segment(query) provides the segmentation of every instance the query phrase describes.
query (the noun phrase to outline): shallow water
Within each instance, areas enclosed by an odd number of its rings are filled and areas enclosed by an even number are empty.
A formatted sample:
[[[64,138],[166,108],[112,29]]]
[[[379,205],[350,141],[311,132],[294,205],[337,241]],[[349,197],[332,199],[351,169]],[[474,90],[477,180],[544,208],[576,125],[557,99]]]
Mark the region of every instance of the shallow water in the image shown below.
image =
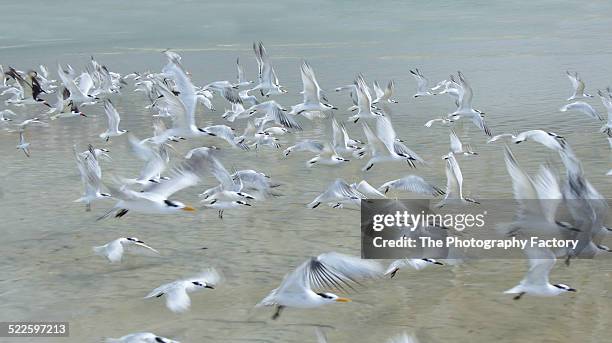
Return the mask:
[[[397,277],[351,295],[355,302],[313,310],[286,310],[278,321],[270,321],[270,310],[252,307],[281,281],[283,275],[309,256],[332,250],[359,255],[359,216],[357,211],[304,207],[336,177],[354,182],[364,179],[375,185],[413,172],[444,186],[444,163],[439,157],[449,149],[447,129],[438,125],[426,130],[422,124],[453,109],[447,97],[412,98],[415,86],[408,70],[418,66],[433,83],[461,69],[474,87],[474,106],[485,111],[494,133],[540,128],[564,135],[582,161],[588,178],[605,197],[612,197],[612,188],[605,174],[610,167],[610,152],[605,138],[597,132],[600,124],[580,114],[557,112],[571,92],[564,70],[579,70],[591,93],[612,83],[612,46],[606,43],[612,24],[612,4],[606,1],[551,1],[491,2],[446,1],[437,3],[290,1],[228,2],[166,1],[112,1],[101,4],[41,1],[3,3],[4,18],[0,22],[0,63],[25,69],[46,63],[54,76],[57,61],[82,68],[91,54],[115,72],[160,71],[165,59],[159,51],[169,47],[180,53],[196,84],[234,77],[234,59],[239,55],[249,77],[254,79],[256,66],[250,46],[254,40],[263,40],[281,81],[291,92],[276,99],[287,107],[300,101],[299,61],[305,57],[314,68],[319,82],[326,90],[349,82],[361,71],[369,81],[395,79],[398,104],[388,106],[397,134],[430,163],[413,171],[403,165],[378,166],[368,173],[361,172],[363,160],[338,168],[304,168],[309,154],[297,154],[285,160],[280,151],[240,152],[213,140],[192,140],[174,145],[180,153],[203,144],[222,146],[221,160],[228,168],[261,170],[280,183],[283,195],[240,212],[228,210],[221,221],[214,211],[199,211],[195,216],[148,216],[131,213],[121,220],[95,221],[113,202],[97,202],[90,214],[71,201],[79,197],[82,189],[71,151],[73,143],[84,149],[88,143],[109,148],[114,161],[102,163],[104,178],[135,175],[141,164],[128,153],[126,136],[104,143],[97,136],[107,125],[100,105],[86,109],[90,117],[52,121],[50,127],[29,129],[32,152],[30,160],[14,148],[18,136],[3,131],[0,135],[0,219],[2,263],[0,267],[0,321],[29,320],[69,320],[71,335],[68,339],[19,339],[25,341],[88,342],[145,330],[183,341],[240,342],[314,342],[314,326],[328,327],[329,342],[377,342],[403,331],[415,332],[422,342],[605,342],[612,334],[611,267],[608,260],[575,261],[570,268],[558,263],[550,279],[570,284],[580,292],[550,299],[526,298],[517,302],[501,293],[519,282],[527,265],[522,261],[476,261],[457,267],[431,268],[421,272],[402,270]],[[476,158],[460,158],[467,193],[476,199],[511,198],[501,145],[486,144],[486,137],[467,122],[456,127],[461,138],[480,154]],[[213,291],[192,294],[192,311],[182,315],[171,314],[160,299],[146,301],[141,298],[158,285],[196,272],[213,265],[224,273],[226,282]],[[91,253],[91,247],[122,236],[137,236],[163,252],[161,258],[127,255],[121,265],[111,265]],[[131,85],[113,100],[122,116],[122,126],[142,138],[152,133],[144,98],[131,92]],[[558,164],[557,157],[539,145],[527,143],[512,147],[521,165],[534,171],[543,160]],[[330,137],[329,121],[303,122],[305,131],[281,139],[285,147],[297,139]],[[200,191],[215,184],[212,178],[175,196],[180,200],[194,204]],[[199,124],[222,123],[223,102],[216,99],[217,113],[200,110]],[[347,95],[329,94],[330,102],[342,109],[351,105]],[[347,124],[352,135],[363,139],[359,126]],[[30,107],[20,113],[33,115],[42,109]],[[604,113],[598,98],[588,102]],[[335,117],[345,119],[347,111],[339,110]],[[245,123],[234,125],[240,132]]]

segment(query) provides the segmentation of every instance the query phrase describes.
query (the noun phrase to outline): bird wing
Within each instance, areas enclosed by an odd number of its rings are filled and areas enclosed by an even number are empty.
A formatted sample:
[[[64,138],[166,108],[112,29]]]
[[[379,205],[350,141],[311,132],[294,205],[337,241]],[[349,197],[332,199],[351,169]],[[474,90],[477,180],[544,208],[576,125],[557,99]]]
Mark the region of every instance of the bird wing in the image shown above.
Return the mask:
[[[334,252],[331,252],[322,254],[307,261],[298,269],[302,269],[305,274],[311,288],[320,289],[334,289],[346,291],[346,287],[352,289],[357,285],[360,285],[360,280],[372,279],[381,277],[384,271],[381,265],[376,262]]]
[[[110,130],[118,131],[118,129],[120,121],[120,117],[118,112],[117,112],[110,99],[106,99],[105,101],[104,99],[104,108],[107,118],[109,131]]]
[[[547,248],[536,248],[528,247],[524,250],[529,260],[529,268],[524,279],[521,283],[533,285],[549,285],[549,274],[556,261],[556,258],[553,252]]]
[[[450,148],[451,152],[456,153],[460,153],[463,151],[461,142],[455,131],[452,128],[450,131]]]
[[[172,311],[176,313],[184,312],[188,310],[191,304],[190,299],[183,284],[177,284],[165,293],[166,297],[166,306]]]
[[[90,74],[86,72],[83,72],[77,79],[78,87],[82,94],[86,96],[90,93],[91,89],[94,87],[94,83],[92,78]]]
[[[301,75],[303,86],[303,99],[304,103],[315,103],[315,104],[320,102],[319,97],[319,88],[315,76],[314,72],[311,66],[304,60],[301,67]]]
[[[179,93],[178,97],[184,105],[186,118],[190,124],[195,124],[194,116],[197,99],[195,92],[195,88],[191,81],[177,59],[173,59],[163,69],[164,73],[172,75],[177,89]],[[167,94],[163,94],[165,98]]]
[[[557,210],[558,207],[563,198],[558,179],[549,166],[541,166],[539,172],[535,178],[534,185],[537,192],[542,212],[546,219],[550,222],[554,222]]]
[[[200,180],[199,176],[191,171],[187,170],[175,170],[175,175],[170,180],[166,180],[162,182],[155,184],[149,188],[148,187],[147,193],[155,194],[159,196],[163,199],[167,199],[169,197],[173,194],[185,188],[196,185]]]
[[[377,129],[376,135],[384,144],[391,153],[395,153],[396,134],[391,122],[388,117],[382,117],[376,118],[376,131]]]
[[[415,193],[433,195],[435,196],[444,194],[445,192],[436,186],[425,181],[422,177],[415,175],[409,175],[400,179],[394,180],[387,182],[378,188],[380,190],[387,188],[387,187],[411,192]]]

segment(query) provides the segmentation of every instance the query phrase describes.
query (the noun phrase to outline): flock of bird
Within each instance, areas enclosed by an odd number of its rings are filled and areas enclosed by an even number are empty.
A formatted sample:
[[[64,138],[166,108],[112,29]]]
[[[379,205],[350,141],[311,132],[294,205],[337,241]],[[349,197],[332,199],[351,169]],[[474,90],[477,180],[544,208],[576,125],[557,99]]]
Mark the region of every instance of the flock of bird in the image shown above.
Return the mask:
[[[101,160],[111,160],[111,152],[92,143],[83,152],[74,145],[74,156],[84,189],[83,195],[75,201],[84,204],[87,211],[102,198],[115,202],[99,219],[122,217],[131,212],[154,214],[173,214],[196,211],[195,207],[174,199],[175,194],[212,176],[219,183],[198,195],[201,206],[216,210],[220,219],[226,210],[238,210],[275,197],[278,184],[268,175],[251,169],[228,172],[219,158],[216,146],[204,146],[190,150],[184,157],[174,157],[172,144],[207,137],[233,149],[281,151],[280,137],[302,130],[302,120],[319,120],[330,124],[332,135],[328,140],[302,140],[282,150],[285,159],[300,153],[311,154],[306,164],[309,168],[324,165],[334,167],[364,159],[362,171],[369,172],[377,165],[394,163],[414,168],[427,162],[398,137],[384,108],[396,105],[394,81],[390,81],[384,89],[375,81],[371,88],[360,73],[352,84],[335,88],[336,92],[349,94],[352,102],[347,120],[340,120],[333,114],[339,109],[328,102],[328,93],[318,84],[313,67],[304,60],[300,66],[303,101],[287,109],[271,97],[280,97],[288,91],[281,85],[263,43],[255,43],[253,47],[258,68],[257,80],[248,80],[240,63],[236,59],[237,77],[233,80],[215,81],[202,86],[194,85],[180,55],[166,50],[167,63],[159,73],[132,73],[124,75],[111,71],[92,57],[84,71],[78,72],[69,65],[58,65],[59,81],[53,79],[45,66],[25,72],[10,67],[2,71],[1,94],[9,96],[0,115],[0,123],[9,131],[19,133],[18,148],[28,157],[36,158],[35,148],[28,142],[26,133],[48,125],[51,120],[86,120],[85,107],[103,105],[109,127],[98,135],[103,142],[125,135],[133,156],[143,162],[139,174],[129,178],[114,178],[113,182],[103,182]],[[608,207],[604,198],[586,178],[580,161],[564,137],[555,133],[537,129],[514,134],[493,134],[485,120],[485,113],[472,105],[473,89],[461,71],[432,87],[420,69],[409,70],[417,82],[414,98],[449,95],[457,109],[443,117],[430,120],[424,126],[448,125],[450,137],[449,153],[444,156],[447,185],[441,188],[417,175],[411,174],[375,187],[366,181],[351,183],[338,179],[306,206],[313,209],[323,204],[336,208],[359,205],[363,199],[385,199],[389,190],[410,192],[429,197],[443,197],[437,207],[451,203],[478,206],[478,201],[465,196],[459,158],[471,159],[479,154],[463,143],[452,127],[456,121],[470,121],[493,142],[505,140],[516,144],[527,141],[538,143],[557,153],[565,168],[565,178],[561,179],[550,166],[544,164],[534,178],[525,172],[508,146],[504,148],[506,166],[512,181],[514,196],[520,204],[515,223],[503,234],[515,236],[545,235],[579,240],[578,248],[569,250],[526,249],[529,267],[524,280],[506,292],[517,295],[552,296],[575,291],[571,286],[550,283],[548,276],[557,258],[591,257],[611,251],[601,243],[610,230],[604,225]],[[395,276],[399,268],[410,267],[418,270],[431,265],[443,265],[445,260],[429,257],[395,260],[386,270],[378,262],[332,252],[309,258],[286,276],[257,306],[275,306],[274,319],[286,308],[312,308],[351,301],[330,291],[349,291],[366,280]],[[190,309],[190,292],[216,288],[224,279],[216,269],[210,268],[197,275],[165,284],[148,293],[145,298],[164,297],[168,310],[179,313]],[[121,127],[121,113],[110,99],[124,94],[130,85],[145,98],[152,117],[153,133],[140,132],[143,138]],[[122,237],[92,249],[113,263],[119,263],[127,250],[138,249],[154,254],[159,252],[137,237]],[[580,112],[596,120],[602,120],[601,114],[585,101],[593,97],[585,92],[585,84],[578,74],[566,72],[574,89],[568,103],[559,110]],[[200,105],[214,112],[213,98],[221,97],[229,108],[219,117],[228,123],[199,128],[196,113]],[[608,120],[600,131],[612,138],[612,94],[609,88],[597,92],[608,113]],[[136,333],[109,342],[174,342],[169,339],[149,333]],[[10,107],[24,107],[41,112],[34,118],[21,118]],[[557,207],[568,206],[571,217],[569,221],[557,220]],[[362,128],[365,140],[349,137],[348,125]],[[246,122],[246,129],[240,133],[229,125],[238,121]],[[390,342],[415,342],[413,337],[401,335]],[[323,332],[316,332],[320,342],[326,342]]]

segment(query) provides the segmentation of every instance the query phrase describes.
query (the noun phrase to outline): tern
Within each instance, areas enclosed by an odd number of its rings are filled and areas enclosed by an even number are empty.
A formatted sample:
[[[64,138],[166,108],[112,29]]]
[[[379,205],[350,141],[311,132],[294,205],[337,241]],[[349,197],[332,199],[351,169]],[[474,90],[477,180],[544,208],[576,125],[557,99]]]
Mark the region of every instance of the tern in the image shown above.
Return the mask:
[[[91,204],[98,199],[107,198],[112,195],[101,191],[102,181],[102,172],[97,158],[106,152],[98,149],[94,149],[92,145],[89,145],[88,150],[82,153],[78,153],[76,150],[76,146],[73,146],[73,150],[83,186],[85,190],[82,196],[73,202],[81,202],[85,203],[86,211],[91,211]]]
[[[600,114],[589,104],[585,102],[581,101],[577,101],[566,105],[560,108],[560,112],[573,111],[577,111],[582,113],[594,119],[599,120],[603,120]]]
[[[383,114],[373,108],[371,95],[368,87],[363,75],[359,74],[354,82],[355,89],[355,93],[357,97],[357,107],[358,113],[348,118],[355,123],[361,118],[366,119],[371,119],[378,118],[383,116]]]
[[[191,304],[189,293],[206,288],[214,290],[221,281],[221,276],[214,268],[210,268],[196,276],[171,282],[158,287],[145,296],[145,299],[155,297],[165,296],[166,300],[166,307],[176,313],[182,313],[188,311]]]
[[[303,86],[303,102],[291,107],[289,114],[295,115],[300,114],[309,119],[313,119],[317,112],[319,113],[337,108],[330,104],[321,102],[322,89],[320,87],[317,81],[312,67],[304,60],[301,67],[301,75]]]
[[[335,118],[332,118],[332,146],[337,153],[342,154],[350,154],[357,158],[362,157],[365,153],[362,142],[349,137],[346,127],[343,123],[338,123]]]
[[[458,155],[459,154],[468,155],[466,156],[475,155],[479,155],[470,149],[472,148],[468,145],[464,145],[461,141],[456,133],[452,128],[450,131],[450,149],[451,153]]]
[[[273,67],[262,42],[257,43],[253,43],[253,48],[258,66],[258,84],[250,90],[260,90],[261,95],[267,97],[271,95],[283,94],[288,92],[280,84]]]
[[[93,87],[93,81],[88,73],[83,73],[79,76],[77,80],[74,79],[72,73],[63,69],[61,65],[58,64],[58,73],[63,86],[67,89],[70,94],[68,98],[76,103],[85,105],[90,104],[94,104],[98,99],[92,95],[90,93]],[[76,81],[78,80],[78,86]]]
[[[601,127],[600,132],[605,133],[608,137],[612,137],[612,96],[610,93],[610,89],[609,87],[605,93],[598,89],[598,94],[607,112],[607,120],[605,124]]]
[[[30,157],[30,148],[29,150],[30,143],[26,141],[25,137],[24,130],[19,130],[19,142],[17,146],[16,147],[17,149],[21,149],[27,157]]]
[[[387,86],[383,91],[377,81],[374,81],[373,86],[376,97],[372,102],[372,104],[375,104],[383,102],[394,103],[398,103],[398,101],[392,98],[395,88],[395,84],[393,80],[390,80],[387,85]]]
[[[555,256],[551,250],[547,248],[531,248],[524,249],[529,261],[529,268],[525,276],[518,285],[504,292],[507,294],[517,294],[513,299],[518,300],[525,294],[535,296],[549,297],[558,295],[569,292],[576,292],[576,289],[564,284],[551,284],[549,281],[549,275],[552,268],[554,267],[556,260]]]
[[[149,246],[139,239],[135,237],[121,237],[105,244],[101,246],[97,246],[93,248],[94,253],[101,256],[105,257],[112,263],[121,262],[125,249],[131,246],[136,246],[144,248],[157,254],[159,253],[158,251]]]
[[[565,72],[567,76],[571,82],[573,90],[572,95],[566,101],[571,101],[577,98],[588,98],[593,97],[592,95],[585,93],[585,84],[579,76],[577,72],[572,73],[568,71]]]
[[[483,130],[486,135],[492,136],[490,129],[485,122],[483,113],[474,109],[472,105],[473,92],[471,87],[465,78],[465,77],[459,70],[458,74],[459,78],[459,84],[462,90],[459,103],[457,110],[449,114],[448,118],[454,121],[464,118],[470,119],[479,129]]]
[[[344,203],[350,203],[358,205],[361,199],[366,197],[342,179],[337,179],[329,185],[327,189],[306,206],[313,209],[318,207],[321,203],[326,203],[334,205]]]
[[[568,144],[564,137],[552,132],[537,129],[535,130],[530,130],[522,132],[516,135],[512,134],[502,134],[494,136],[488,140],[488,143],[494,142],[502,138],[509,137],[513,143],[518,144],[528,140],[530,140],[541,144],[552,150],[557,151],[568,149]]]
[[[113,105],[110,99],[104,99],[104,108],[107,118],[107,122],[108,126],[107,130],[98,136],[106,141],[107,141],[112,137],[116,137],[121,135],[127,132],[126,130],[119,129],[120,118],[119,114]]]
[[[387,269],[383,275],[393,278],[397,273],[401,269],[409,266],[416,270],[421,270],[431,265],[444,265],[444,264],[434,259],[428,258],[414,258],[410,259],[399,259],[392,262]]]
[[[450,153],[443,157],[446,161],[446,166],[445,170],[447,179],[447,184],[445,198],[435,206],[438,208],[450,203],[460,202],[461,203],[471,203],[480,204],[476,200],[469,198],[463,196],[463,178],[461,170],[454,154]]]
[[[414,78],[417,82],[417,92],[412,96],[415,98],[422,96],[424,96],[435,95],[430,90],[428,86],[429,81],[428,80],[417,67],[415,70],[410,70],[410,72]]]
[[[109,338],[105,339],[105,343],[180,343],[180,342],[173,340],[148,332],[142,332],[140,333],[135,333],[126,335],[119,338]]]
[[[437,186],[426,181],[422,177],[415,175],[409,175],[399,179],[393,180],[386,182],[379,187],[377,190],[382,191],[386,194],[390,189],[398,190],[402,190],[411,192],[419,194],[424,194],[434,196],[444,195],[446,192]]]
[[[262,102],[247,109],[250,115],[257,113],[264,113],[265,116],[255,119],[255,125],[261,127],[270,122],[273,122],[288,129],[302,130],[302,127],[298,121],[296,121],[293,115],[288,115],[283,107],[274,100],[269,100],[271,101]]]
[[[329,252],[310,258],[292,272],[286,275],[279,287],[270,292],[257,306],[277,306],[272,319],[277,319],[280,315],[282,310],[287,307],[302,308],[314,308],[337,302],[347,302],[351,300],[329,292],[316,292],[331,288],[343,291],[358,284],[360,280],[380,278],[382,274],[382,267],[376,262],[334,252]]]
[[[387,162],[400,162],[405,161],[410,167],[415,167],[414,161],[424,163],[424,161],[410,149],[396,139],[396,135],[390,120],[386,117],[378,117],[376,123],[377,132],[375,135],[367,124],[363,122],[363,129],[368,142],[367,147],[371,155],[371,157],[362,170],[367,171],[371,169],[376,163]]]

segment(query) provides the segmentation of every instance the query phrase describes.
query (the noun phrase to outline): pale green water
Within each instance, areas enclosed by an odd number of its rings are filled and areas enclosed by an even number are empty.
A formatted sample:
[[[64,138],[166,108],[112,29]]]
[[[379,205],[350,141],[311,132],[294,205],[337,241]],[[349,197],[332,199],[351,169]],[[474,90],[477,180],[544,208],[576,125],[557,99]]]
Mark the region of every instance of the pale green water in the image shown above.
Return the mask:
[[[201,211],[195,216],[145,216],[131,213],[121,220],[93,221],[113,203],[100,201],[89,214],[71,201],[80,195],[81,187],[71,152],[72,145],[102,144],[112,150],[113,162],[102,163],[104,177],[134,175],[140,166],[128,153],[125,136],[104,144],[97,136],[107,124],[99,106],[90,109],[87,120],[57,120],[48,127],[29,130],[33,154],[29,160],[14,148],[18,137],[5,131],[0,133],[0,215],[1,221],[0,320],[62,320],[71,322],[71,338],[56,341],[91,342],[139,331],[151,331],[186,342],[205,341],[314,342],[314,325],[330,326],[329,342],[379,342],[404,330],[417,333],[422,342],[607,342],[611,336],[611,272],[609,260],[577,261],[569,268],[557,264],[550,279],[571,284],[579,293],[551,299],[526,298],[517,303],[501,293],[519,282],[527,265],[521,261],[478,261],[464,266],[400,272],[398,277],[352,295],[355,302],[307,311],[287,310],[277,323],[270,320],[271,310],[254,310],[252,306],[278,284],[284,274],[309,256],[332,250],[359,254],[359,213],[322,208],[312,211],[304,207],[337,176],[355,182],[365,178],[375,185],[412,172],[444,185],[442,156],[449,147],[446,127],[423,128],[423,122],[452,110],[451,99],[435,97],[413,99],[414,81],[407,70],[417,66],[434,82],[462,69],[475,89],[474,106],[485,111],[494,133],[537,128],[552,130],[566,137],[584,164],[589,179],[605,197],[612,197],[611,180],[604,175],[610,167],[610,152],[605,138],[596,133],[600,125],[578,113],[558,113],[570,91],[565,69],[579,70],[591,93],[612,84],[612,46],[608,43],[612,24],[612,4],[606,1],[438,2],[325,2],[264,2],[121,1],[93,4],[77,1],[22,1],[2,4],[3,17],[0,23],[0,63],[24,69],[47,63],[54,77],[57,61],[81,68],[92,55],[116,72],[159,70],[165,61],[159,51],[168,47],[179,51],[196,84],[234,77],[234,59],[239,55],[250,79],[255,76],[255,63],[250,46],[255,39],[264,41],[281,81],[291,92],[276,99],[287,107],[300,101],[299,59],[306,58],[314,68],[321,86],[328,89],[349,83],[359,71],[371,81],[395,78],[398,104],[390,106],[396,132],[431,165],[412,170],[399,165],[377,168],[366,174],[359,171],[366,161],[354,161],[341,168],[303,168],[309,154],[282,159],[280,151],[240,152],[224,148],[220,157],[227,167],[260,169],[282,183],[282,196],[241,212],[229,211],[221,222],[213,211]],[[478,199],[511,197],[500,145],[487,145],[485,136],[466,123],[456,130],[481,155],[460,161],[468,194]],[[157,285],[188,275],[210,265],[221,269],[227,282],[213,291],[192,294],[192,311],[181,316],[169,312],[161,302],[140,299]],[[91,254],[91,247],[128,234],[139,237],[163,252],[161,259],[129,255],[121,265],[111,265]],[[114,101],[122,116],[122,126],[142,137],[150,134],[150,119],[141,95],[131,93],[131,84]],[[544,148],[528,143],[513,148],[522,165],[533,171],[541,161],[557,159]],[[326,138],[329,134],[328,121],[303,122],[305,132],[283,138],[283,146],[305,137]],[[199,124],[221,123],[222,102],[217,98],[218,113],[200,110]],[[178,199],[196,203],[196,194],[214,183],[210,180],[176,195]],[[191,141],[175,145],[181,153],[203,144],[225,145],[212,140]],[[350,102],[346,95],[330,94],[330,101],[343,110]],[[348,124],[352,134],[364,138],[358,126]],[[599,99],[589,101],[603,113]],[[40,110],[32,107],[25,112],[33,115]]]

